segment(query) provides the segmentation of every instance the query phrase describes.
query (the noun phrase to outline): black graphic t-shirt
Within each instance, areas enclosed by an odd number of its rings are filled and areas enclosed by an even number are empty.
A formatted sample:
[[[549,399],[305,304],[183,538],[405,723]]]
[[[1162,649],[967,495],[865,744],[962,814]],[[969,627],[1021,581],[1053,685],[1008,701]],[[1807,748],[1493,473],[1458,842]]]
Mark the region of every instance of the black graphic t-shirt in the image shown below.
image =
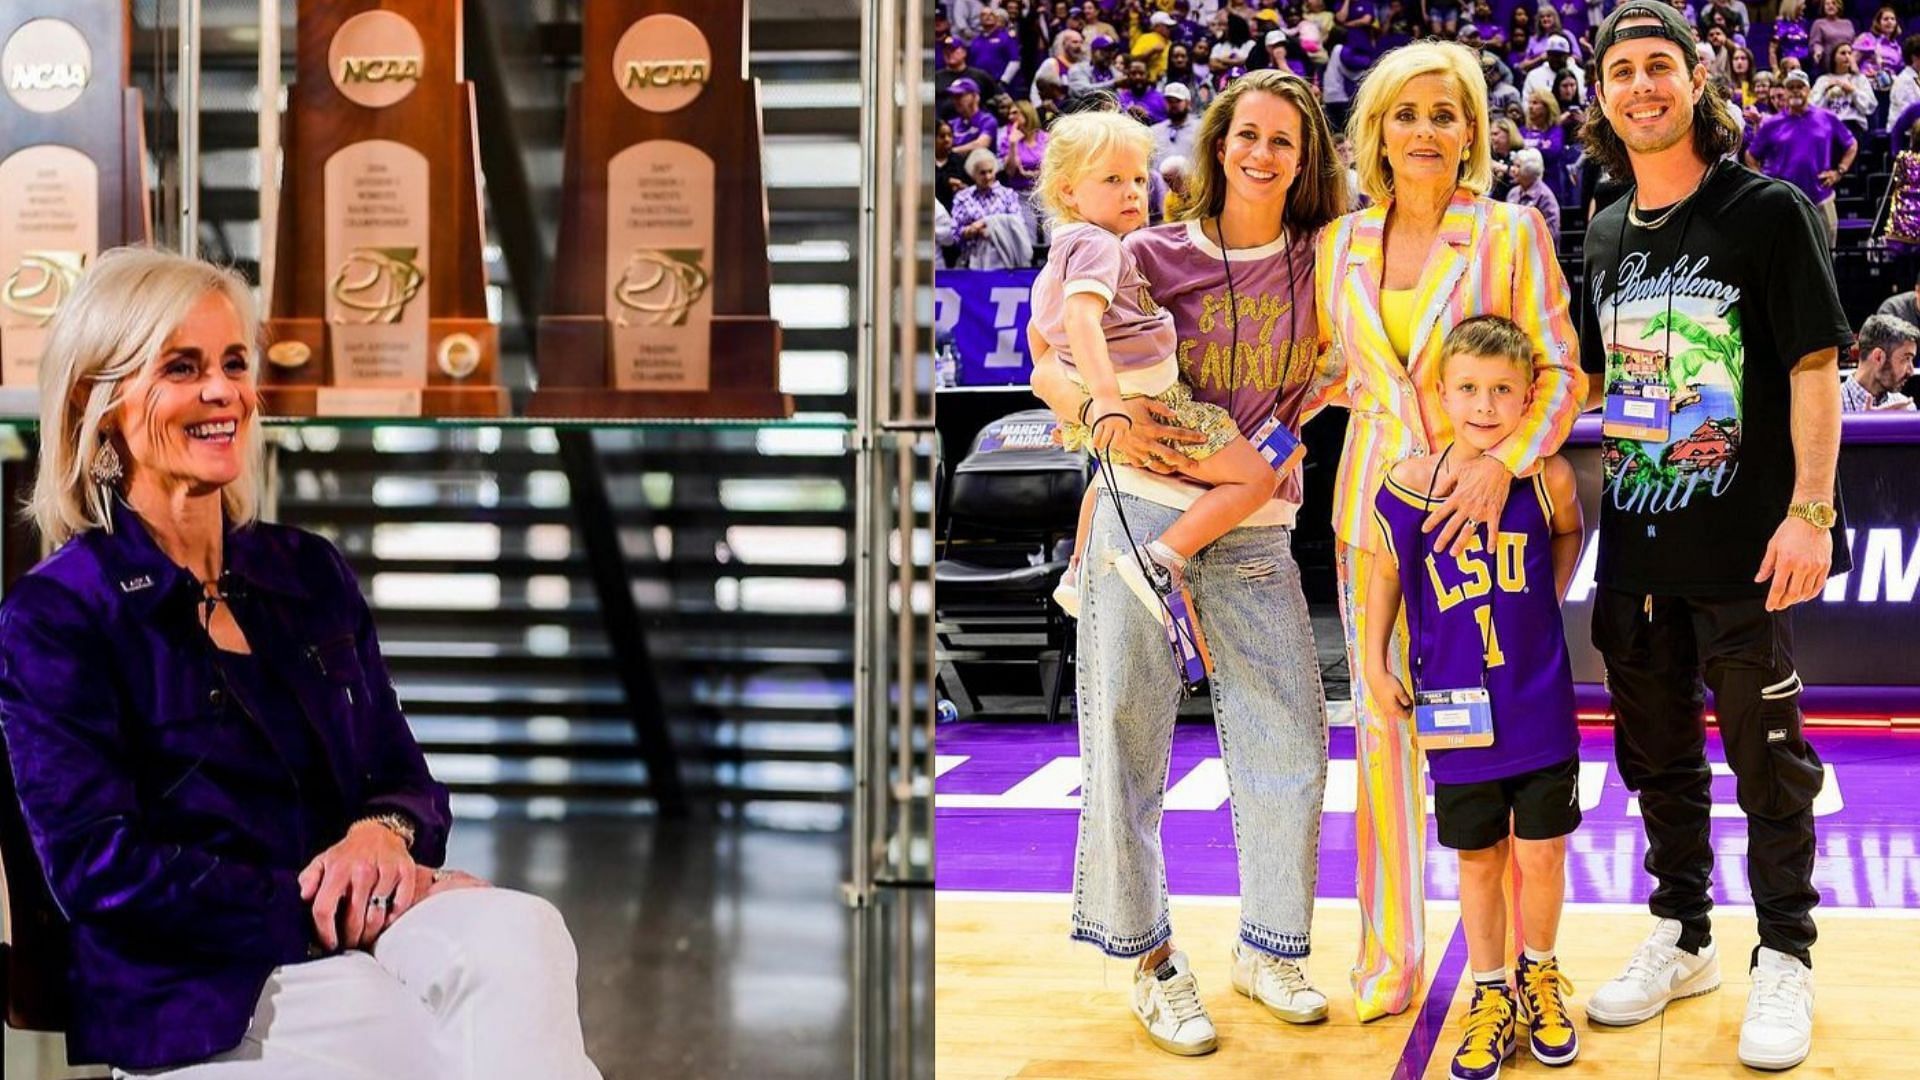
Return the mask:
[[[1604,477],[1597,576],[1602,586],[1661,595],[1762,596],[1769,585],[1754,583],[1768,543],[1786,515],[1795,483],[1789,375],[1801,357],[1830,347],[1846,348],[1853,339],[1837,295],[1823,224],[1797,189],[1730,162],[1721,162],[1692,199],[1655,230],[1631,225],[1626,216],[1633,199],[1621,198],[1594,217],[1584,247],[1588,298],[1582,321],[1582,362],[1611,392],[1627,383],[1666,385],[1671,415],[1665,439],[1606,438],[1603,442]],[[1834,573],[1849,569],[1843,526],[1835,527]]]

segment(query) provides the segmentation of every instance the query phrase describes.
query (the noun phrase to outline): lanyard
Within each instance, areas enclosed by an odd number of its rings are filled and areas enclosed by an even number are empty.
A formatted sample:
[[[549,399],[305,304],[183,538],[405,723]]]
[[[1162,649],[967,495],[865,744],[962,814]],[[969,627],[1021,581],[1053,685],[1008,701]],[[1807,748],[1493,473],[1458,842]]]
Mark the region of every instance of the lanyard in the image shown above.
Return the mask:
[[[1417,582],[1413,590],[1413,601],[1407,605],[1409,668],[1416,694],[1424,688],[1421,676],[1422,660],[1420,625],[1427,574],[1427,559],[1432,556],[1425,533],[1419,531],[1415,565],[1411,575]],[[1423,513],[1431,512],[1434,502],[1434,492],[1438,478],[1453,447],[1451,443],[1442,452],[1430,479],[1421,509]],[[1478,650],[1479,686],[1484,690],[1487,681],[1486,642],[1482,639]],[[1493,603],[1497,588],[1490,587],[1485,601],[1490,608]],[[1498,533],[1498,522],[1487,523],[1491,533]],[[1408,570],[1403,565],[1402,575],[1407,577]],[[1497,565],[1488,572],[1497,575]]]
[[[1294,236],[1282,221],[1282,232],[1287,279],[1286,284],[1288,305],[1287,362],[1275,392],[1275,400],[1270,416],[1277,417],[1281,395],[1290,380],[1297,337],[1298,284],[1294,266]],[[1215,221],[1223,272],[1228,298],[1228,322],[1230,330],[1230,350],[1227,367],[1230,386],[1233,368],[1237,364],[1238,332],[1237,298],[1230,265],[1230,257],[1221,216],[1216,214]]]

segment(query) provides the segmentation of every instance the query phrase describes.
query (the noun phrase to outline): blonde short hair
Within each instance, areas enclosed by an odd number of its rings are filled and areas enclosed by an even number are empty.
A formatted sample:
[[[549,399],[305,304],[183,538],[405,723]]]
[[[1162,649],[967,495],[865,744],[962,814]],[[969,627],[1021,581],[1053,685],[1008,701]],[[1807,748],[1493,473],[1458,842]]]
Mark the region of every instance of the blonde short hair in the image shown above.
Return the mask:
[[[1470,355],[1488,359],[1503,360],[1529,374],[1535,366],[1536,348],[1531,338],[1512,320],[1496,315],[1481,315],[1463,320],[1452,328],[1443,341],[1441,353],[1441,370],[1444,377],[1447,361],[1458,355]]]
[[[1376,63],[1362,83],[1349,118],[1348,133],[1353,145],[1360,188],[1375,205],[1393,199],[1392,171],[1384,157],[1384,129],[1386,114],[1410,81],[1421,76],[1433,74],[1447,76],[1456,90],[1470,130],[1468,152],[1458,174],[1458,185],[1480,195],[1491,187],[1491,160],[1487,135],[1488,100],[1485,80],[1473,51],[1457,43],[1426,40],[1390,50]]]
[[[101,254],[54,318],[39,364],[41,455],[27,511],[48,551],[89,529],[110,527],[112,507],[88,474],[123,400],[123,385],[157,360],[169,337],[197,303],[210,293],[220,293],[234,306],[257,365],[261,329],[249,285],[231,270],[150,248],[124,247]],[[263,451],[257,432],[242,429],[246,450],[240,475],[221,492],[228,521],[242,525],[254,521],[260,503]],[[249,378],[258,377],[252,363]]]
[[[1153,149],[1152,132],[1126,114],[1108,111],[1086,111],[1058,117],[1049,129],[1048,141],[1036,186],[1036,197],[1040,205],[1056,221],[1079,221],[1078,216],[1065,204],[1066,193],[1115,148],[1137,151],[1143,162],[1150,162]]]

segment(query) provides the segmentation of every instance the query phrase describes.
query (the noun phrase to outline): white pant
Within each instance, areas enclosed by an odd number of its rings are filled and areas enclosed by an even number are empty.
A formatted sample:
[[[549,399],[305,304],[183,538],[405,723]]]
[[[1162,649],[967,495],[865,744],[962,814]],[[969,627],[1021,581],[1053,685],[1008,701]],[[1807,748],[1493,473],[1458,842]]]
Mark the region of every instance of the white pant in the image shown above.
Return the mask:
[[[558,910],[536,895],[498,888],[453,890],[427,899],[405,914],[377,940],[371,953],[357,951],[275,969],[265,985],[249,1029],[239,1047],[196,1064],[152,1073],[116,1073],[123,1077],[181,1080],[599,1080],[600,1073],[585,1055],[577,1002],[575,948]]]

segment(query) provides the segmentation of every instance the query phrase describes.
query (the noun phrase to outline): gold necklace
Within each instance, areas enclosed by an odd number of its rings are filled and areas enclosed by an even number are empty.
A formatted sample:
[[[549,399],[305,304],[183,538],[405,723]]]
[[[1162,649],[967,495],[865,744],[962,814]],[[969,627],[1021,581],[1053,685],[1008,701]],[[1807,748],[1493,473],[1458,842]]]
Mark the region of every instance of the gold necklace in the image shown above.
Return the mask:
[[[1644,219],[1638,214],[1637,199],[1637,189],[1629,194],[1628,219],[1633,225],[1650,231],[1659,229],[1704,186],[1705,180],[1714,173],[1714,168],[1710,163],[1696,184],[1695,188],[1684,197],[1653,219]]]

